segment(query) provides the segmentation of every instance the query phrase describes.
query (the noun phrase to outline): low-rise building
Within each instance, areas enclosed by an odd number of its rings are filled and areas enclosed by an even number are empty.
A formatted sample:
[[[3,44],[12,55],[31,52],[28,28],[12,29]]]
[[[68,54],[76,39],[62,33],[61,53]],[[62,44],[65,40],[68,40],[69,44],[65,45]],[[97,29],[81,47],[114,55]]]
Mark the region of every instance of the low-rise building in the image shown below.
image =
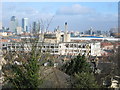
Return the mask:
[[[17,27],[17,35],[19,35],[23,33],[22,31],[22,27]]]
[[[12,32],[8,31],[0,30],[0,36],[9,36],[13,35]]]
[[[7,32],[4,32],[4,30],[0,30],[0,36],[7,36]]]
[[[99,42],[78,42],[80,43],[74,42],[68,42],[52,43],[45,42],[43,43],[44,42],[39,42],[38,44],[38,48],[42,50],[40,51],[44,53],[49,53],[55,55],[66,55],[75,56],[79,54],[85,54],[87,56],[99,56],[101,55],[100,52],[101,51],[100,44]],[[10,42],[11,43],[8,43],[5,45],[8,51],[23,51],[21,50],[30,51],[31,49],[32,43],[28,43],[24,44],[19,42],[17,43],[18,42],[14,43]]]

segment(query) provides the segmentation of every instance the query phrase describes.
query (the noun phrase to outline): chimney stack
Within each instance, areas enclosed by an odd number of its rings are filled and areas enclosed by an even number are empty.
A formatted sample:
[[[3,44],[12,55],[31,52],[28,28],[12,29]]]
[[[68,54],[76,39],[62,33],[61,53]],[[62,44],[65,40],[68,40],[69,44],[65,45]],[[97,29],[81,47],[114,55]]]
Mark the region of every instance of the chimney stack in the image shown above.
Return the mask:
[[[65,33],[67,33],[67,22],[65,22]]]

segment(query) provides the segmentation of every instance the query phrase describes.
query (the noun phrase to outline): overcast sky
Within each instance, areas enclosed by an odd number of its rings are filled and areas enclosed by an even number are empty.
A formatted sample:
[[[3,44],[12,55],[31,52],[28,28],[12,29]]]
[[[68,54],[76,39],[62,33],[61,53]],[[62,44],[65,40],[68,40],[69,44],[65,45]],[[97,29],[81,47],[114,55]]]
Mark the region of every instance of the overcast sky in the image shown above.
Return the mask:
[[[43,20],[45,23],[50,21],[50,20],[53,16],[53,19],[49,27],[49,30],[53,31],[57,26],[60,26],[60,30],[64,30],[64,23],[67,22],[68,22],[68,27],[69,31],[82,31],[87,30],[91,27],[96,30],[100,30],[104,31],[108,30],[113,27],[117,27],[118,19],[118,3],[116,2],[77,2],[55,2],[3,2],[2,5],[2,17],[3,25],[7,27],[9,27],[9,24],[11,16],[16,16],[19,22],[19,26],[21,26],[21,19],[25,17],[29,18],[29,22],[30,24],[34,21]]]

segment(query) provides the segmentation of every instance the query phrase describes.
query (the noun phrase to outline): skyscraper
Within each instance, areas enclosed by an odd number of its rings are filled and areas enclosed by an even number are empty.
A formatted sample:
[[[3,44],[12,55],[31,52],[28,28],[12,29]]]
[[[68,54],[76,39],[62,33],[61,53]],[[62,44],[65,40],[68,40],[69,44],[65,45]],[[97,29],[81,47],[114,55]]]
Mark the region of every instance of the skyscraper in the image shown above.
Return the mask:
[[[84,34],[93,35],[94,33],[92,27],[88,30],[84,32],[86,33]]]
[[[10,22],[10,31],[14,32],[15,34],[17,29],[18,23],[18,21],[15,16],[12,16]]]
[[[39,22],[33,22],[32,34],[33,33],[38,33],[40,29],[40,27]]]
[[[33,33],[36,32],[37,28],[37,22],[33,22]]]
[[[28,32],[28,18],[23,18],[22,20],[22,24],[23,32]]]

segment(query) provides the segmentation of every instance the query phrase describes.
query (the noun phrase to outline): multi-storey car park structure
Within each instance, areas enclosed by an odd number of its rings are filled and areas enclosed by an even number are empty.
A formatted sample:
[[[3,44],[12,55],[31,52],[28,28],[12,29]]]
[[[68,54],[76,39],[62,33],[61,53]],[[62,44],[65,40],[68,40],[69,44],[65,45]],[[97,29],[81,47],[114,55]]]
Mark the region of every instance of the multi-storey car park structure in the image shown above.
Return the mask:
[[[80,42],[59,42],[55,43],[54,40],[51,44],[51,42],[43,42],[39,41],[41,42],[36,42],[38,43],[37,47],[41,50],[41,52],[45,53],[49,53],[55,55],[68,55],[75,56],[79,54],[79,53],[82,54],[94,56],[100,56],[100,50],[101,50],[100,46],[100,42],[92,42],[94,41],[90,42],[86,41]],[[27,52],[31,50],[32,43],[30,42],[25,43],[19,42],[11,42],[7,43],[4,43],[3,48],[4,50],[11,51],[25,51]]]

